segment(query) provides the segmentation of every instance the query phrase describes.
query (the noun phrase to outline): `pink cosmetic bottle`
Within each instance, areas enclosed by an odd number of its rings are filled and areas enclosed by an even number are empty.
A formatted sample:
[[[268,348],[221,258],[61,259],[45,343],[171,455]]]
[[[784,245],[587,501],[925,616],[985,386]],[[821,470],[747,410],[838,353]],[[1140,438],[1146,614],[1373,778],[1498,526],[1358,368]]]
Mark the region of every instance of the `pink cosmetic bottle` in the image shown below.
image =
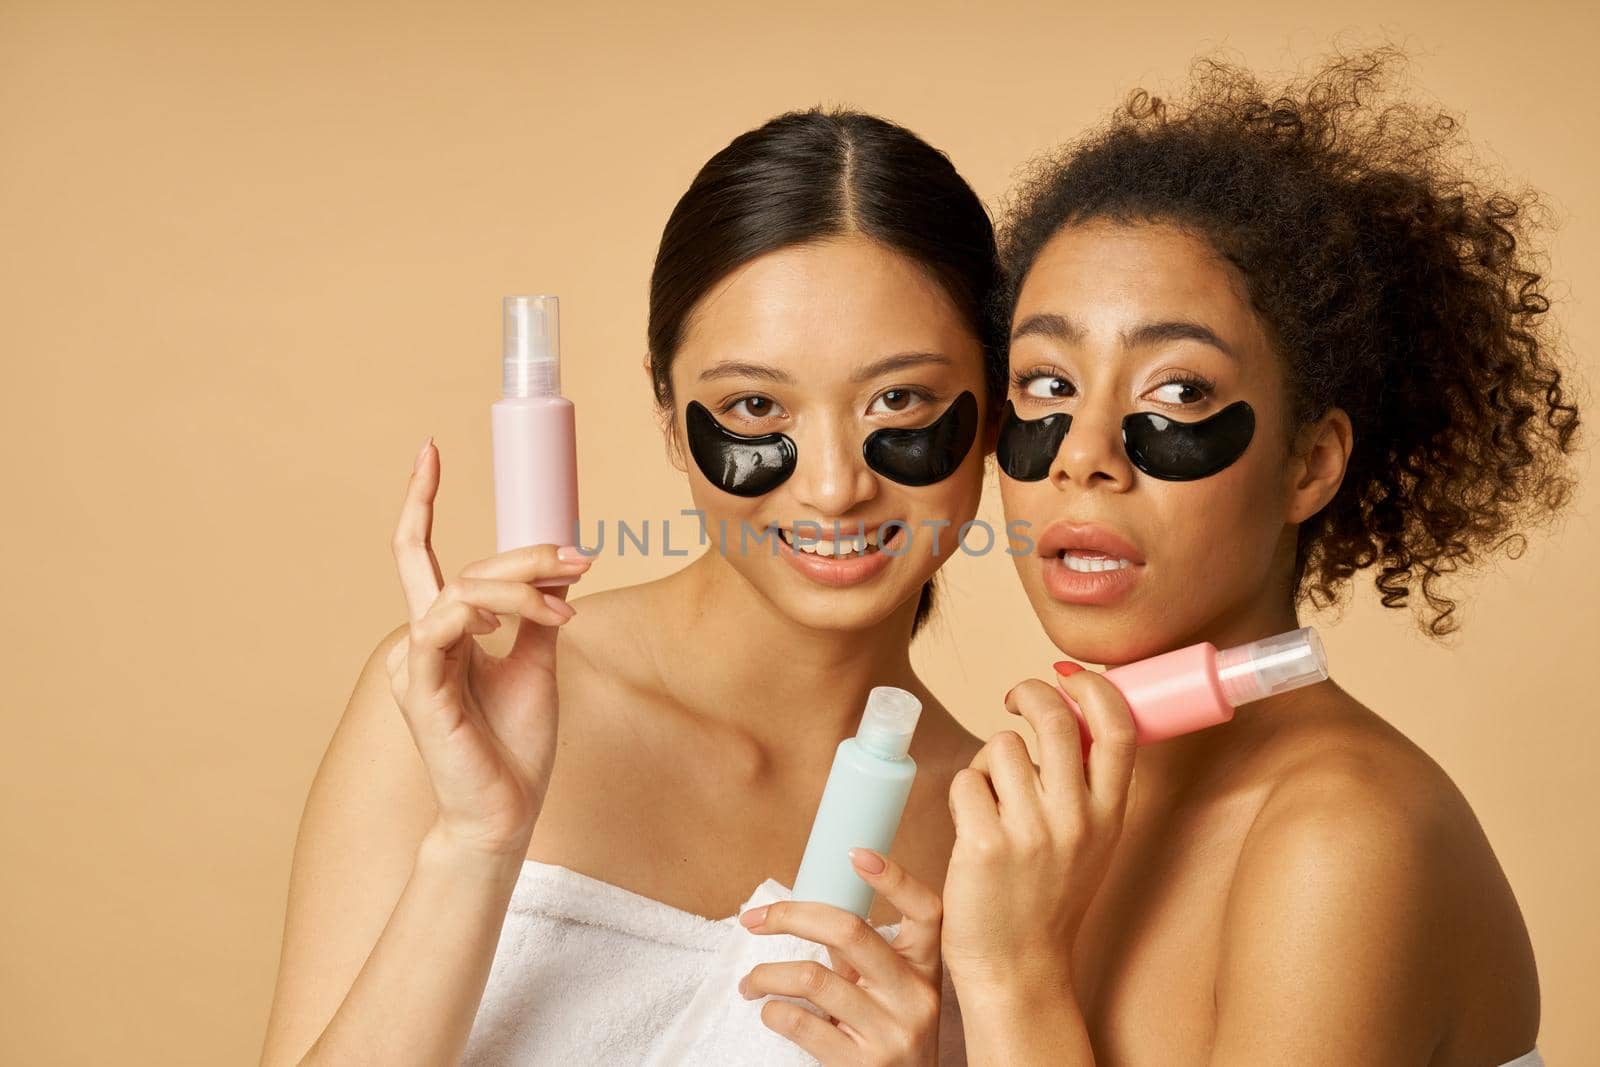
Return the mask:
[[[503,398],[492,404],[493,462],[498,552],[536,544],[566,545],[578,543],[578,515],[574,405],[560,394],[558,300],[554,295],[507,296],[504,301]],[[557,578],[536,583],[541,586],[569,585],[573,578]]]
[[[1304,627],[1221,651],[1209,642],[1202,642],[1108,670],[1104,674],[1127,700],[1136,729],[1137,743],[1144,745],[1229,721],[1239,705],[1325,680],[1328,676],[1326,656],[1320,639],[1313,627]],[[1066,701],[1078,718],[1085,755],[1092,741],[1082,713],[1070,696]]]

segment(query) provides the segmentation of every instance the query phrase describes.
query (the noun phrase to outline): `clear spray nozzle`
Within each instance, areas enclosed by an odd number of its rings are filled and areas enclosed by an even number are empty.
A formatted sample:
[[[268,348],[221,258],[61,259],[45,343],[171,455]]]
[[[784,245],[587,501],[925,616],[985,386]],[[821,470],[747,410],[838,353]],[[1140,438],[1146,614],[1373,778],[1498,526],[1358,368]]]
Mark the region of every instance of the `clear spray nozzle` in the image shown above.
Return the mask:
[[[922,709],[921,702],[912,694],[902,689],[888,686],[872,687],[856,736],[857,741],[864,747],[880,756],[893,759],[904,757],[908,752],[911,739]]]
[[[1298,629],[1220,651],[1216,659],[1217,671],[1226,699],[1235,706],[1319,682],[1328,678],[1327,660],[1320,637],[1312,626]]]
[[[517,398],[560,395],[559,361],[559,299],[551,295],[524,295],[504,297],[503,396]]]

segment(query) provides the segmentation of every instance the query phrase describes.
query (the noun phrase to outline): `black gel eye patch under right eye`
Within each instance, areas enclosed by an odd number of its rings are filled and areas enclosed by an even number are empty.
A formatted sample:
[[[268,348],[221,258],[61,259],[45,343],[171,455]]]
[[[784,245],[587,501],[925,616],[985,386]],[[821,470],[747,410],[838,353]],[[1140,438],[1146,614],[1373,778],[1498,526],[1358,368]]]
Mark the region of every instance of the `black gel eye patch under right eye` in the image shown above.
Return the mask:
[[[1124,446],[1129,458],[1140,470],[1159,480],[1180,481],[1200,479],[1219,472],[1232,464],[1243,454],[1252,438],[1255,422],[1252,407],[1240,399],[1208,418],[1192,423],[1181,423],[1154,412],[1140,412],[1125,416],[1122,423]]]
[[[1025,420],[1018,416],[1011,401],[1007,400],[1003,412],[997,443],[997,461],[1003,472],[1016,481],[1038,481],[1046,477],[1057,453],[1071,426],[1071,415],[1065,412],[1057,412],[1039,419]]]
[[[687,406],[685,420],[689,447],[696,464],[708,480],[719,489],[737,496],[750,497],[762,495],[776,488],[791,476],[797,465],[797,452],[792,438],[780,433],[749,436],[737,434],[723,427],[704,406],[691,400]]]

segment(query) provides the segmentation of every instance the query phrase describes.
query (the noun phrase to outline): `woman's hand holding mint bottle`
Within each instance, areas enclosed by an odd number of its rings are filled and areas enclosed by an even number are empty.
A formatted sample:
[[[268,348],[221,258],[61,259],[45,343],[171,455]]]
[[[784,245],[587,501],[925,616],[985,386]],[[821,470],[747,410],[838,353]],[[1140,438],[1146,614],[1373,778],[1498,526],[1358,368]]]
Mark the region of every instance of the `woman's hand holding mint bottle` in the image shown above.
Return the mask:
[[[1073,992],[1072,949],[1085,913],[1105,876],[1122,829],[1136,748],[1136,730],[1128,705],[1116,687],[1102,675],[1063,662],[1059,690],[1037,680],[1024,681],[1006,694],[1006,710],[1027,720],[1037,734],[1040,763],[1036,769],[1019,734],[1008,730],[996,735],[953,780],[949,797],[957,835],[944,886],[943,958],[961,1003],[970,1064],[1093,1063],[1093,1055]],[[1085,761],[1079,723],[1062,694],[1078,705],[1093,741]]]
[[[937,892],[911,875],[898,863],[872,848],[849,849],[849,864],[863,882],[901,912],[901,926],[893,942],[887,941],[861,916],[832,905],[806,900],[779,901],[742,914],[741,923],[756,934],[791,934],[827,947],[831,966],[808,960],[758,964],[741,981],[740,992],[747,1000],[773,994],[805,999],[827,1014],[827,1019],[789,1002],[774,999],[761,1007],[762,1022],[815,1057],[825,1067],[933,1067],[938,1061],[942,974],[939,955],[941,903]]]
[[[509,550],[465,566],[457,577],[446,584],[431,545],[433,503],[440,483],[440,457],[430,438],[419,453],[395,533],[393,549],[410,616],[409,639],[397,644],[388,661],[391,687],[430,778],[438,811],[435,830],[454,842],[493,855],[522,855],[526,850],[550,779],[557,733],[556,639],[558,628],[575,614],[562,596],[535,587],[532,583],[573,582],[592,562],[573,547],[535,546]],[[515,641],[506,657],[490,656],[475,638],[499,629],[499,614],[518,617]]]

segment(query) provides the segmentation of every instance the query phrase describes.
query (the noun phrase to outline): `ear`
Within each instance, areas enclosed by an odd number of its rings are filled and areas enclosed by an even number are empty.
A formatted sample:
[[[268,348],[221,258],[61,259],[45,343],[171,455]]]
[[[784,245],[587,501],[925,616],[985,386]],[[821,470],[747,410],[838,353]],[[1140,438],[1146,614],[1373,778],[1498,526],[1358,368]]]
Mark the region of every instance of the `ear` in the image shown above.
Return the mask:
[[[1288,469],[1289,481],[1287,487],[1288,512],[1284,521],[1293,524],[1301,523],[1312,517],[1331,501],[1341,485],[1353,446],[1353,428],[1348,413],[1334,406],[1313,423],[1300,429]]]

